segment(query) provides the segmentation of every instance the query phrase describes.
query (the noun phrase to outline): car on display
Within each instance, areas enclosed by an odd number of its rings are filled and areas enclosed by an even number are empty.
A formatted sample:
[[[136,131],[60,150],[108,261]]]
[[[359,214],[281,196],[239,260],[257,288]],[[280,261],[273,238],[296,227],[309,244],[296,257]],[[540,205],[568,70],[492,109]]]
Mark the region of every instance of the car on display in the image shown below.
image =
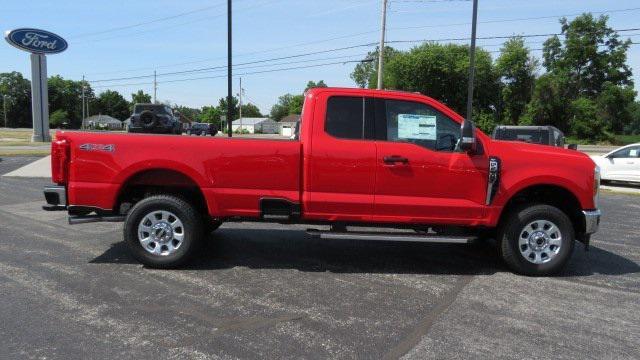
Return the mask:
[[[564,147],[565,139],[564,134],[558,129],[552,126],[514,126],[498,125],[494,130],[492,137],[497,140],[504,140],[519,141],[538,144],[555,146],[560,147]]]
[[[602,181],[614,181],[634,183],[640,183],[640,143],[636,143],[619,148],[604,155],[596,156],[592,156],[593,161],[601,168],[601,177]]]
[[[172,110],[169,106],[161,104],[141,103],[135,104],[133,113],[129,120],[129,124],[127,127],[127,132],[138,133],[176,134],[182,134],[182,124],[177,116],[175,116]]]
[[[199,138],[59,131],[52,145],[52,185],[45,188],[46,210],[67,210],[71,224],[100,221],[124,221],[124,239],[133,256],[148,267],[173,268],[184,264],[197,253],[205,235],[227,221],[261,221],[309,225],[308,234],[322,239],[405,241],[433,243],[467,243],[486,238],[496,238],[501,256],[513,271],[528,275],[547,275],[556,273],[569,261],[576,239],[588,246],[591,236],[599,227],[600,213],[598,209],[599,169],[586,154],[562,148],[517,142],[494,140],[440,102],[420,94],[395,91],[337,88],[314,88],[305,93],[299,133],[295,139]],[[313,229],[317,225],[329,225],[328,229]]]
[[[214,124],[202,123],[198,123],[194,122],[190,124],[189,128],[187,128],[186,133],[188,135],[206,136],[207,135],[215,136],[217,134],[218,130],[217,126]]]

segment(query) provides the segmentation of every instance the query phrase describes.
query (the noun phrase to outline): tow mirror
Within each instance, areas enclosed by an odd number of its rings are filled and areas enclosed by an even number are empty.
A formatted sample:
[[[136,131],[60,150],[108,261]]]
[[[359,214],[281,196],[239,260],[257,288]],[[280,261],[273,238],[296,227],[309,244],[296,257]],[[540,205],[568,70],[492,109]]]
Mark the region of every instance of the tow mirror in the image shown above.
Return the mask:
[[[466,118],[461,125],[461,134],[460,149],[465,152],[470,153],[474,153],[476,149],[476,128],[474,122]]]

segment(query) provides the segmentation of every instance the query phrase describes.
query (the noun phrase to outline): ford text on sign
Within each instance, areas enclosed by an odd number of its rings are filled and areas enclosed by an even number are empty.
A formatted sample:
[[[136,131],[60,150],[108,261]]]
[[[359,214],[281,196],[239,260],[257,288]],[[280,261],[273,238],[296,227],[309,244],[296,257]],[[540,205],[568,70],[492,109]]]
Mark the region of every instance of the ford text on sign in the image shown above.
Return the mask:
[[[65,50],[68,46],[67,42],[62,37],[47,31],[28,28],[22,28],[5,32],[5,39],[13,46],[26,51],[34,53],[48,54],[59,53]]]

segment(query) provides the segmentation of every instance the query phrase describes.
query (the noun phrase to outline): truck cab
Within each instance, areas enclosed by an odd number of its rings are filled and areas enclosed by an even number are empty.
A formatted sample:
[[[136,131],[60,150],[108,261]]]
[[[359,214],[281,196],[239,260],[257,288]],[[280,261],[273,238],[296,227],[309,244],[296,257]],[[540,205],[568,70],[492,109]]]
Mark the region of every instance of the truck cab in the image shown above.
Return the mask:
[[[68,210],[72,223],[92,221],[125,221],[125,239],[136,259],[153,267],[177,267],[193,256],[205,233],[228,221],[273,221],[288,224],[330,225],[330,230],[310,229],[309,234],[325,239],[342,239],[465,243],[495,237],[506,265],[520,274],[547,275],[560,271],[570,257],[576,239],[588,244],[591,234],[597,230],[600,216],[597,206],[599,170],[588,156],[576,151],[519,142],[493,140],[443,104],[419,93],[341,88],[320,88],[307,91],[298,134],[292,139],[210,138],[172,137],[59,132],[53,145],[52,168],[56,185],[49,188],[49,208]],[[378,231],[355,231],[355,227],[374,228]],[[78,216],[79,209],[93,213]]]

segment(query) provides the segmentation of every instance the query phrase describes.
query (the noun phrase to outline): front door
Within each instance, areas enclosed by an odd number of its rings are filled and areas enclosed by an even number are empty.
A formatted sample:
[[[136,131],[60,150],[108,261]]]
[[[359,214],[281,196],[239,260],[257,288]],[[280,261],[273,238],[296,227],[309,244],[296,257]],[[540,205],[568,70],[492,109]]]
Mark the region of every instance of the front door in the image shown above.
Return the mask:
[[[398,99],[387,98],[376,100],[376,121],[377,155],[374,218],[381,221],[423,223],[465,223],[482,217],[486,198],[488,161],[485,155],[472,155],[456,150],[456,145],[460,137],[460,124],[436,108],[437,104],[428,104],[422,100],[409,101]]]

